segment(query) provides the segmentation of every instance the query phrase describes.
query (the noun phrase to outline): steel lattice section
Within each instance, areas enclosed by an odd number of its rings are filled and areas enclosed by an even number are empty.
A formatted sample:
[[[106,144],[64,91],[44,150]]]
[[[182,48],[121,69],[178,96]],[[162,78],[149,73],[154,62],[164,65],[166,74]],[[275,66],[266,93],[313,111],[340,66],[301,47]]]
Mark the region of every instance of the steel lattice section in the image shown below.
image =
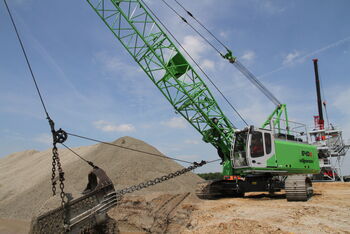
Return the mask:
[[[219,146],[228,153],[232,141],[232,137],[234,129],[233,126],[223,113],[204,82],[195,71],[178,50],[174,44],[155,21],[145,8],[141,2],[137,0],[87,0],[96,12],[144,71],[167,99],[174,107],[176,112],[180,114],[194,127],[211,143],[216,147],[219,141],[217,136],[208,136],[213,128],[220,136],[224,136],[224,145]],[[213,118],[218,120],[217,125],[212,122]]]

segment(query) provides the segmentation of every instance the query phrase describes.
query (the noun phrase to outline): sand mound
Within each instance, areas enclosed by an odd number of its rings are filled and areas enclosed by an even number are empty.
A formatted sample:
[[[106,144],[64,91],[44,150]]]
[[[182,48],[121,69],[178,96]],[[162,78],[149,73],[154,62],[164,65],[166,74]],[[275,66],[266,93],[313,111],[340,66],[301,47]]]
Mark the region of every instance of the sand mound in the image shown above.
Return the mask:
[[[6,218],[29,219],[40,210],[47,209],[48,204],[54,204],[50,200],[57,200],[51,198],[51,186],[50,182],[51,164],[51,150],[41,152],[31,150],[12,154],[4,158],[0,159],[0,217]],[[119,148],[102,144],[76,148],[73,150],[106,171],[107,175],[111,178],[117,189],[123,188],[179,170],[182,166],[171,160],[151,156],[146,154]],[[65,191],[71,194],[74,198],[78,197],[85,187],[87,182],[87,176],[92,167],[83,162],[67,150],[60,149],[59,152],[66,179],[65,186]],[[193,192],[197,182],[202,181],[199,177],[191,172],[187,174],[137,192],[138,195],[145,194],[152,192],[172,193]],[[148,152],[160,154],[158,150],[144,142],[130,137],[124,137],[112,142],[119,145]]]

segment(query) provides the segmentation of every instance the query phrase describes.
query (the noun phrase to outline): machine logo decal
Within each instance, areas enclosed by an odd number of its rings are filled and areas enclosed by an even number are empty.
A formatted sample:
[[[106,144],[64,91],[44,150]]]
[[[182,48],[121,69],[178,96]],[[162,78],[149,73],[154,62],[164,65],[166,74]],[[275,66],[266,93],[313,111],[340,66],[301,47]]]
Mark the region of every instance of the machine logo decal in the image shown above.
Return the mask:
[[[301,159],[299,160],[300,162],[305,164],[306,163],[312,163],[315,161],[311,160]]]
[[[305,156],[312,157],[312,152],[306,151],[301,151],[302,156]]]

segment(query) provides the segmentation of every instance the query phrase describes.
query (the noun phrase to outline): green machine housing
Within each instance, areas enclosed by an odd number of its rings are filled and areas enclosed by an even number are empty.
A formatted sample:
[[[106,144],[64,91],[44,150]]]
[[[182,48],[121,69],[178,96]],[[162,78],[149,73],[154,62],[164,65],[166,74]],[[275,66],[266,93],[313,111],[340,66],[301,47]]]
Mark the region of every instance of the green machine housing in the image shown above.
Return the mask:
[[[152,11],[143,0],[86,0],[116,38],[173,107],[176,113],[182,116],[195,129],[201,134],[204,141],[213,145],[217,150],[222,162],[224,180],[204,185],[200,197],[214,197],[220,194],[240,194],[249,191],[274,191],[284,187],[284,180],[280,183],[273,178],[276,175],[288,175],[289,179],[285,184],[291,184],[297,181],[303,194],[286,185],[287,200],[306,200],[311,194],[311,185],[308,179],[293,176],[319,173],[319,165],[316,147],[308,144],[301,133],[295,134],[287,115],[286,105],[281,103],[238,61],[229,50],[227,54],[223,56],[240,71],[272,100],[277,107],[260,128],[248,127],[242,130],[238,130],[221,109],[208,87],[200,76],[183,55],[161,25]],[[245,178],[244,182],[228,182],[227,177],[232,177],[239,175]],[[285,126],[285,130],[281,128],[283,120]],[[284,114],[284,120],[280,118]]]
[[[311,174],[318,173],[320,169],[319,164],[317,147],[309,144],[301,138],[296,137],[290,134],[275,133],[271,130],[265,129],[255,129],[251,126],[250,128],[235,132],[235,138],[232,150],[230,163],[226,162],[224,168],[224,173],[227,177],[232,171],[225,168],[230,166],[233,170],[233,174],[238,175],[254,174],[269,173],[273,175],[306,174]]]

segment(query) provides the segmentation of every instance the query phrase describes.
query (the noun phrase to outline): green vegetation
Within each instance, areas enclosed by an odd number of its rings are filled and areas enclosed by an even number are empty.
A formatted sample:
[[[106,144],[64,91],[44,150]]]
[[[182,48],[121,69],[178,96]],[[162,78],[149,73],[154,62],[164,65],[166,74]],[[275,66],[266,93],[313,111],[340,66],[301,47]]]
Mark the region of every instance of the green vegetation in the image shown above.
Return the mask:
[[[197,175],[206,180],[222,179],[223,175],[222,177],[222,173],[218,172],[214,172],[216,173],[198,173]]]

